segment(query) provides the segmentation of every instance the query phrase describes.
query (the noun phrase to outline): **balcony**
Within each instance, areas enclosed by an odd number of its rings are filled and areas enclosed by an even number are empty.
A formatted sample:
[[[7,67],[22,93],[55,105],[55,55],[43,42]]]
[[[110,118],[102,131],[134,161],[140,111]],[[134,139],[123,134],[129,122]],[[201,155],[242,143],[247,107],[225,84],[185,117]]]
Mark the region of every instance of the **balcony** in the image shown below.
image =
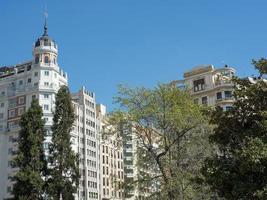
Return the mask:
[[[234,97],[223,97],[225,98],[216,99],[216,104],[221,102],[230,101],[230,102],[234,101]]]
[[[215,81],[215,87],[222,86],[233,86],[233,82],[229,79],[227,80],[219,80]]]

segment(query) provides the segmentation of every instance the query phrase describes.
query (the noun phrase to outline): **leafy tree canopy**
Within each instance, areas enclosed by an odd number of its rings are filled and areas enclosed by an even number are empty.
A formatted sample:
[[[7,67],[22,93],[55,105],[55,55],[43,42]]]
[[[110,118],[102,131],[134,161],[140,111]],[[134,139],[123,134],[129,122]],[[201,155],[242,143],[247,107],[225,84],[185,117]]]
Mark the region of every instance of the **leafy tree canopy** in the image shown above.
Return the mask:
[[[241,79],[235,78],[235,97],[236,101],[231,109],[225,112],[218,108],[211,114],[211,123],[216,126],[214,133],[210,137],[210,141],[214,144],[218,146],[218,150],[211,157],[207,159],[203,168],[203,173],[205,180],[212,188],[216,192],[222,197],[232,200],[243,199],[267,199],[267,111],[267,82],[259,78],[255,84],[246,79]],[[258,61],[252,61],[261,74],[266,73],[266,69],[267,63],[265,58]]]

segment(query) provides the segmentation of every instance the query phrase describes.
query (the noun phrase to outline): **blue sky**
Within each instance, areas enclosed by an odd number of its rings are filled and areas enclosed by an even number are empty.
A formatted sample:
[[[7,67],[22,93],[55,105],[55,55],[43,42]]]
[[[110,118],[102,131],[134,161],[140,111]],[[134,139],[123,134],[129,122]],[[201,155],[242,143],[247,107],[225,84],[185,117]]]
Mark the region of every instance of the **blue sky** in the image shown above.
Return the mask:
[[[116,93],[118,84],[126,84],[132,86],[139,86],[152,87],[159,83],[182,78],[182,74],[195,66],[205,64],[212,64],[217,67],[227,64],[236,67],[239,76],[248,76],[256,73],[250,63],[252,58],[266,57],[267,49],[267,0],[262,0],[116,0],[46,0],[48,14],[48,34],[55,39],[59,46],[59,64],[69,75],[69,83],[72,91],[77,91],[83,84],[91,91],[96,93],[97,101],[107,105],[110,111],[114,106],[111,99]],[[0,66],[11,65],[31,59],[32,48],[33,42],[43,33],[43,26],[44,0],[0,0],[0,39],[1,43],[0,54]]]

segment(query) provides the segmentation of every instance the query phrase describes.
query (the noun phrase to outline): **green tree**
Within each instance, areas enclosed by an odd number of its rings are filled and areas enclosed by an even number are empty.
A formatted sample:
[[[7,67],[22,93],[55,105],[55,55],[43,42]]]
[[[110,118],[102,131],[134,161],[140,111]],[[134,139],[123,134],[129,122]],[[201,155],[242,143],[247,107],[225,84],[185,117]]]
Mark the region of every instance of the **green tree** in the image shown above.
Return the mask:
[[[35,200],[42,199],[44,192],[44,181],[43,176],[45,175],[47,163],[46,163],[43,146],[44,138],[45,137],[44,124],[42,109],[39,105],[37,100],[33,99],[30,107],[22,116],[20,121],[20,125],[21,129],[19,133],[18,154],[15,159],[15,164],[19,169],[14,178],[16,182],[13,189],[14,199],[21,200]]]
[[[78,155],[76,155],[72,149],[71,144],[71,136],[70,134],[75,118],[71,97],[71,95],[67,86],[62,86],[59,90],[56,96],[55,109],[53,120],[52,133],[52,142],[50,145],[49,169],[48,192],[52,199],[57,200],[61,199],[68,200],[74,200],[74,195],[77,191],[78,184],[79,178],[78,159]]]
[[[109,123],[114,127],[114,131],[122,133],[122,137],[129,137],[134,132],[135,137],[134,141],[137,145],[138,149],[137,151],[138,155],[133,155],[138,159],[137,163],[138,173],[138,180],[133,180],[129,183],[127,179],[125,184],[127,188],[135,187],[139,189],[141,194],[150,189],[150,197],[147,196],[146,199],[200,199],[207,199],[209,194],[205,187],[200,187],[194,180],[200,173],[202,162],[211,149],[207,139],[210,132],[210,128],[198,105],[194,104],[192,98],[187,90],[181,90],[173,86],[162,84],[153,89],[139,88],[134,89],[122,87],[119,88],[119,93],[115,100],[122,108],[112,113],[109,117]]]
[[[260,200],[267,199],[267,111],[267,85],[265,81],[260,79],[253,83],[248,80],[235,78],[235,102],[232,109],[225,111],[219,108],[211,113],[211,123],[215,125],[214,133],[210,137],[211,142],[218,146],[218,150],[210,157],[206,160],[203,169],[203,173],[205,180],[219,196],[229,200],[248,199]],[[253,61],[257,69],[259,66],[267,66],[266,60]],[[261,74],[266,73],[263,67],[261,71],[259,68]]]

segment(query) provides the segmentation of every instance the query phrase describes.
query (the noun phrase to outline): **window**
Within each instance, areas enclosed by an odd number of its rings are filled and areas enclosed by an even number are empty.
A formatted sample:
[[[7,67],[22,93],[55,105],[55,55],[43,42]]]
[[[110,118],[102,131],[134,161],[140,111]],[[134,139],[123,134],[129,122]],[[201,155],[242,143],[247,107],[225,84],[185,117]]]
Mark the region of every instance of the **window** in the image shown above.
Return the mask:
[[[23,85],[23,80],[20,80],[19,83],[19,85]]]
[[[4,107],[4,103],[2,102],[0,105],[0,107],[4,108],[2,107]]]
[[[44,104],[43,108],[44,106],[44,110],[49,110],[49,105],[45,104]]]
[[[44,39],[44,46],[50,46],[50,43],[48,39]]]
[[[43,142],[43,147],[44,149],[48,149],[49,145],[49,144],[45,142],[44,144]]]
[[[49,57],[47,56],[45,56],[45,63],[49,63]]]
[[[0,119],[3,119],[4,118],[4,114],[2,113],[0,113]]]
[[[32,95],[32,99],[36,99],[36,95]]]
[[[46,86],[49,86],[49,82],[44,82],[45,87]]]
[[[20,104],[20,105],[25,103],[24,97],[19,97],[18,100],[18,104]]]
[[[231,106],[226,106],[225,110],[226,108],[226,112],[227,111],[231,109],[233,107]]]
[[[18,115],[21,116],[24,112],[24,108],[18,108]]]
[[[34,85],[34,87],[38,87],[38,82],[35,82]]]
[[[37,77],[38,76],[38,72],[34,72],[34,76]]]
[[[44,119],[45,122],[48,122],[48,118],[46,116]]]
[[[31,83],[31,78],[28,78],[27,82],[30,83]]]
[[[13,154],[13,149],[11,148],[8,149],[8,154],[11,155]]]
[[[39,63],[39,55],[38,53],[35,57],[35,64]]]
[[[15,110],[9,110],[9,118],[15,117]]]
[[[225,98],[228,99],[232,97],[232,91],[227,91],[223,92],[225,93]]]
[[[194,92],[205,90],[205,83],[204,79],[205,78],[193,81]]]
[[[216,93],[217,99],[217,100],[222,99],[222,94],[223,93],[220,92]]]
[[[202,98],[202,105],[208,105],[208,100],[207,96],[203,97]]]
[[[49,94],[44,94],[44,98],[47,99],[49,98]]]
[[[10,193],[12,193],[12,187],[10,186],[7,187],[7,192]],[[12,165],[11,163],[10,166]]]
[[[49,76],[49,71],[46,71],[44,72],[45,76]]]

